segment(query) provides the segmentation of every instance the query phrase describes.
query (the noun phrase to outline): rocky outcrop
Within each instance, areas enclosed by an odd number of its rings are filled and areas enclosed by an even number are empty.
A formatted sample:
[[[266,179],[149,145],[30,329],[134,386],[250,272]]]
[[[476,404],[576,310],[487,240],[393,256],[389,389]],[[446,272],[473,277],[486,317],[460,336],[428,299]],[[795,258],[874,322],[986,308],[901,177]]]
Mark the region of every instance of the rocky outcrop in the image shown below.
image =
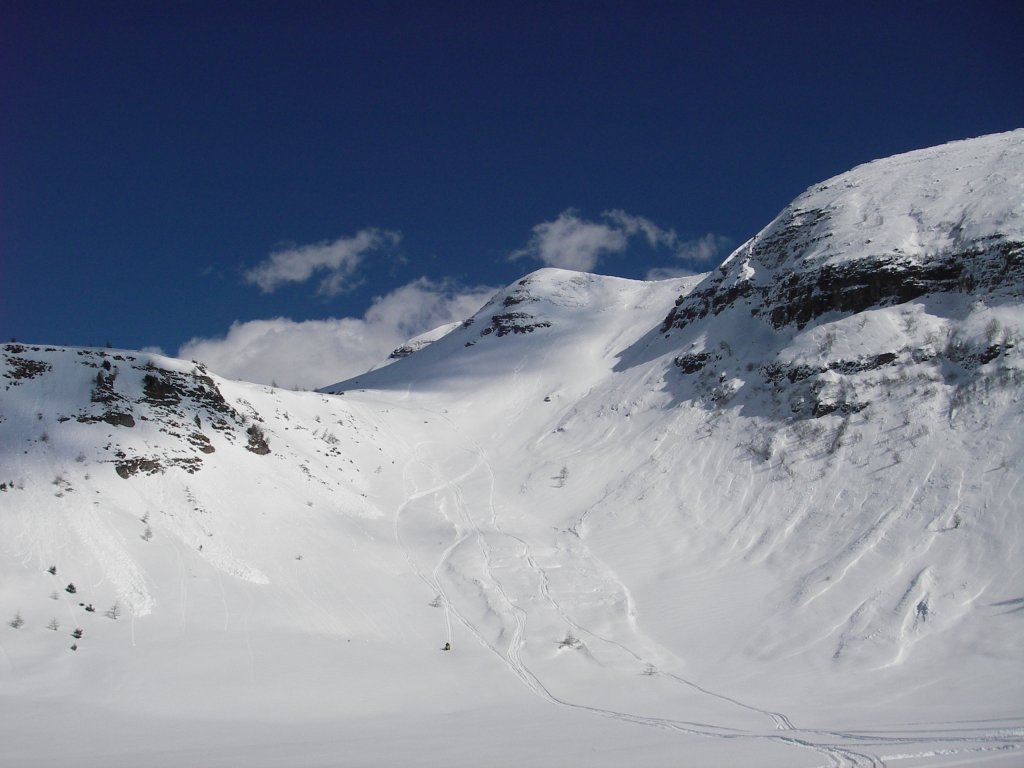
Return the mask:
[[[65,368],[61,377],[78,377],[89,393],[69,412],[44,414],[60,424],[73,421],[78,424],[114,427],[126,433],[108,433],[104,449],[114,457],[110,462],[119,476],[126,479],[138,475],[159,474],[174,466],[192,474],[203,467],[203,457],[218,450],[209,435],[218,434],[229,443],[240,444],[253,453],[264,456],[272,451],[260,425],[250,423],[262,419],[244,400],[237,405],[247,410],[244,416],[225,399],[215,380],[198,364],[189,370],[172,365],[161,365],[161,358],[139,357],[90,349],[69,350],[9,344],[2,347],[2,376],[9,382],[8,387],[20,384],[48,386],[45,379],[58,365],[76,367],[79,372],[72,374]],[[147,435],[154,429],[171,439],[159,453],[153,454]]]
[[[766,321],[772,328],[803,328],[826,315],[846,315],[912,301],[926,295],[955,293],[1012,298],[1024,295],[1024,218],[1019,201],[1024,175],[1024,130],[920,150],[869,163],[808,189],[691,292],[679,298],[660,326],[663,334],[734,307]]]
[[[509,312],[493,315],[490,319],[490,324],[481,331],[481,337],[493,334],[498,338],[509,334],[521,334],[532,333],[535,329],[551,327],[551,323],[544,320],[539,320],[534,316],[525,312]]]
[[[5,345],[3,357],[7,368],[2,377],[8,381],[6,385],[8,389],[26,379],[31,379],[43,375],[52,369],[48,363],[20,356],[27,348],[16,344]]]
[[[762,317],[776,329],[791,325],[801,329],[826,313],[853,314],[873,308],[904,303],[928,294],[950,293],[996,293],[1018,297],[1024,294],[1024,242],[1006,240],[994,236],[966,245],[960,250],[934,254],[924,258],[910,259],[899,253],[872,256],[800,270],[786,269],[775,271],[767,282],[759,284],[754,279],[725,266],[690,293],[680,298],[660,327],[663,333],[682,328],[696,320],[719,314],[727,308],[745,305],[752,316]],[[764,242],[752,241],[739,256],[740,262],[785,263],[792,243],[769,237]]]

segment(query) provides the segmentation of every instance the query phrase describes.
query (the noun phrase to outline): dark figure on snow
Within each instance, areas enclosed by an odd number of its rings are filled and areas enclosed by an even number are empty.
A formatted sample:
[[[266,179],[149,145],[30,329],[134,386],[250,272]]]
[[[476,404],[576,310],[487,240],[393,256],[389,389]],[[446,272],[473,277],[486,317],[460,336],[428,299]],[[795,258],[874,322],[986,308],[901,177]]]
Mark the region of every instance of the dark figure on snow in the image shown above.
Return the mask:
[[[446,642],[443,648],[444,651],[448,651],[451,650],[451,646],[450,642]]]

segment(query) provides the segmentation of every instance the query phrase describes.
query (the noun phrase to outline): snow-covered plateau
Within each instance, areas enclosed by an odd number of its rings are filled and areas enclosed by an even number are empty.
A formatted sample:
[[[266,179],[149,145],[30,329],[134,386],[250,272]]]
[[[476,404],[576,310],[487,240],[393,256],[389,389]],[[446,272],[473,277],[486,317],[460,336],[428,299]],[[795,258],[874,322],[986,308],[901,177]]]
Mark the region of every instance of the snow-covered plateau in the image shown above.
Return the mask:
[[[931,148],[867,164],[809,189],[716,270],[694,277],[648,283],[544,268],[506,288],[466,322],[414,340],[390,364],[316,392],[295,392],[222,379],[202,365],[139,352],[10,343],[0,348],[0,764],[14,766],[931,766],[1024,764],[1024,134],[1023,130]]]

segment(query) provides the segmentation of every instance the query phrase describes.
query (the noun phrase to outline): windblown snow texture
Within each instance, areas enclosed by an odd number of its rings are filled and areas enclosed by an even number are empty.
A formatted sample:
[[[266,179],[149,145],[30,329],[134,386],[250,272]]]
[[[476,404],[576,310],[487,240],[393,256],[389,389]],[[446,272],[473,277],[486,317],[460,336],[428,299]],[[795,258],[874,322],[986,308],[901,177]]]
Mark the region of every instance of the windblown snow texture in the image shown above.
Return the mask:
[[[547,269],[523,277],[464,322],[413,341],[383,367],[313,394],[222,380],[199,364],[135,352],[7,344],[0,352],[0,762],[16,765],[670,765],[1014,765],[1024,753],[1022,494],[1024,363],[1024,131],[951,144],[871,163],[811,188],[710,274],[658,283]]]

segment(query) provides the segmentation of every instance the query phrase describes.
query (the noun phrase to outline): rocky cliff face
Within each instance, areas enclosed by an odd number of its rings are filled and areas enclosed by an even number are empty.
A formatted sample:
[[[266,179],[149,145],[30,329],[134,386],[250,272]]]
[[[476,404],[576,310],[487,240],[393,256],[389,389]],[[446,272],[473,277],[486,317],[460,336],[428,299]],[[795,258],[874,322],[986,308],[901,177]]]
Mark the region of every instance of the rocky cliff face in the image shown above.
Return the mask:
[[[718,314],[725,308],[741,303],[749,307],[751,315],[763,317],[776,328],[794,324],[799,329],[827,313],[852,314],[873,308],[905,303],[925,295],[952,292],[1020,296],[1024,287],[1024,242],[995,235],[962,245],[958,249],[934,253],[918,259],[910,259],[900,253],[868,256],[854,261],[823,265],[817,268],[777,271],[768,284],[758,284],[724,266],[692,293],[682,297],[663,322],[662,332],[684,327],[692,320]],[[746,267],[750,261],[772,262],[791,244],[781,235],[774,235],[748,242],[739,258]],[[791,211],[786,234],[799,239],[800,215]]]
[[[697,319],[720,314],[725,308],[740,306],[778,328],[792,325],[799,329],[826,315],[846,315],[874,308],[904,303],[926,295],[952,292],[1018,298],[1024,291],[1024,213],[1020,206],[1020,191],[1024,185],[1024,130],[941,146],[867,164],[809,189],[690,293],[680,297],[662,324],[662,333],[682,328]]]
[[[75,427],[78,442],[98,450],[95,461],[112,464],[122,479],[139,473],[156,474],[175,466],[191,474],[201,470],[204,456],[214,453],[217,446],[241,446],[261,456],[271,451],[259,425],[262,418],[251,406],[246,413],[226,401],[216,381],[202,366],[140,353],[91,349],[70,349],[9,343],[0,350],[0,369],[6,390],[28,386],[49,410],[37,419]],[[78,382],[82,388],[89,387],[87,403],[61,396],[68,381]],[[6,417],[31,418],[31,414],[6,413]],[[41,430],[38,440],[49,441],[49,434]],[[93,459],[82,453],[82,461]]]
[[[947,393],[946,411],[956,413],[957,403],[996,388],[1019,385],[1022,380],[1017,309],[1024,294],[1024,130],[937,147],[870,163],[809,189],[692,290],[679,296],[659,328],[662,343],[683,350],[673,359],[682,379],[673,385],[679,399],[695,401],[713,409],[737,405],[779,419],[816,419],[834,414],[846,419],[911,382],[923,382],[924,391]]]

